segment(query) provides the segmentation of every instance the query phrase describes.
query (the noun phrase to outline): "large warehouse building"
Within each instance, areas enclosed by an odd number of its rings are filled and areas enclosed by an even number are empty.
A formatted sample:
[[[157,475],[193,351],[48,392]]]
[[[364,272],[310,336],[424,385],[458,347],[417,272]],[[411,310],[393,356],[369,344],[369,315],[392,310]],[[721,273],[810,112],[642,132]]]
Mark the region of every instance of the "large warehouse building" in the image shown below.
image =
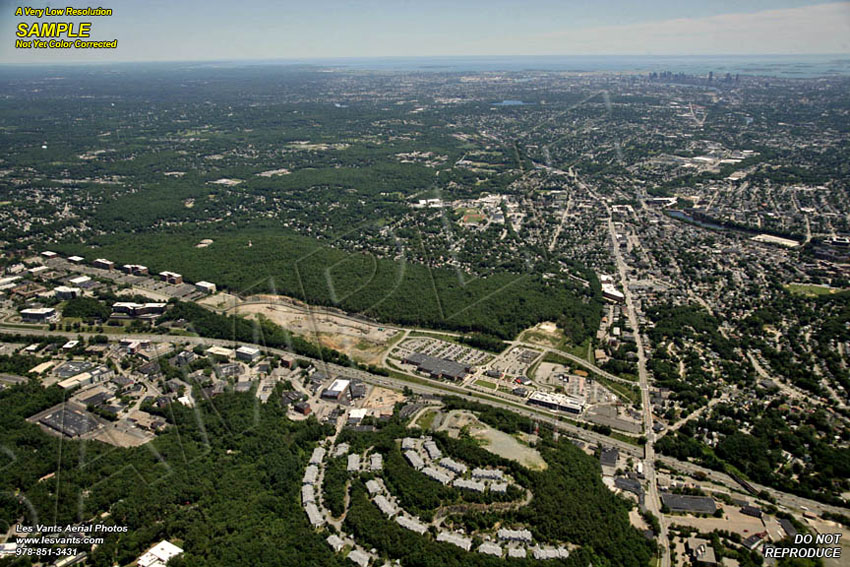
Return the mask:
[[[538,391],[530,395],[527,404],[536,405],[559,411],[562,411],[579,414],[583,409],[583,403],[575,399],[565,395],[556,393],[549,393]]]
[[[403,362],[407,364],[411,364],[416,366],[418,371],[429,374],[433,378],[446,378],[454,380],[462,380],[468,372],[469,368],[457,362],[448,359],[438,358],[416,352],[414,352],[404,358]]]

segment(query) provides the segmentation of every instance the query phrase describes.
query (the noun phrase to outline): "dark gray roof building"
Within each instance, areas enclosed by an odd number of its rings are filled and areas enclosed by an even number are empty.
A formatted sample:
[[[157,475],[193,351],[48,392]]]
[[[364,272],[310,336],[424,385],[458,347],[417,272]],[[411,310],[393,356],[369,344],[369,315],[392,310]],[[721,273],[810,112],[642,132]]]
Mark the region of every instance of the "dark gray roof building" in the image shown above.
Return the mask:
[[[449,378],[455,380],[463,379],[467,375],[468,368],[461,364],[451,360],[429,356],[418,352],[414,352],[406,357],[403,362],[415,365],[420,372],[424,372],[435,378]]]

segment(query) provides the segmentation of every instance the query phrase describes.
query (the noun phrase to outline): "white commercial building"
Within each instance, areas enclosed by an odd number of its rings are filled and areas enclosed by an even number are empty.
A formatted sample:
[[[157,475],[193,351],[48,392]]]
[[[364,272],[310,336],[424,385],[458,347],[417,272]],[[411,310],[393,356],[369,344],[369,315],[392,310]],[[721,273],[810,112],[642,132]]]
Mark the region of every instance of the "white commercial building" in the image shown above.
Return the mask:
[[[199,291],[209,294],[213,294],[217,291],[216,284],[210,282],[204,281],[199,282],[195,283],[195,288]]]
[[[255,360],[261,356],[261,352],[260,349],[252,346],[245,345],[239,347],[236,351],[236,358],[244,361],[251,362]]]
[[[350,380],[339,379],[335,379],[329,387],[322,392],[322,397],[325,398],[338,399],[343,396],[348,389],[350,384]]]
[[[579,414],[583,409],[584,405],[582,402],[563,394],[542,392],[543,391],[535,391],[528,399],[527,403],[529,404],[542,406],[550,409]]]
[[[56,321],[58,318],[58,313],[55,308],[44,307],[39,308],[30,308],[21,310],[20,314],[23,321],[32,323],[49,322]]]
[[[166,567],[169,560],[183,553],[183,549],[167,541],[163,540],[149,550],[138,559],[137,564],[140,567]]]
[[[64,286],[57,286],[54,290],[55,294],[58,299],[72,299],[77,297],[82,294],[80,288]]]

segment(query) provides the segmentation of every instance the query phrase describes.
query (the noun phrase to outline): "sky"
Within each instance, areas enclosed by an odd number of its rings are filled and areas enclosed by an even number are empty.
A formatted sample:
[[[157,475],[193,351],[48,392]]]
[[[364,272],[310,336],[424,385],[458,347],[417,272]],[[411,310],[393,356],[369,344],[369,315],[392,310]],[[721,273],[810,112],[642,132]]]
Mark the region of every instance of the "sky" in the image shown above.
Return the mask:
[[[114,10],[111,17],[45,18],[41,21],[92,21],[91,40],[118,40],[118,50],[42,49],[15,49],[15,29],[20,22],[33,23],[38,19],[14,15],[16,7],[44,8],[42,3],[25,4],[25,0],[0,0],[0,33],[6,34],[0,43],[0,63],[29,63],[302,59],[356,57],[501,56],[520,55],[690,55],[763,54],[850,54],[850,2],[803,0],[423,0],[232,0],[105,0],[89,4],[68,3],[77,8],[97,6]]]

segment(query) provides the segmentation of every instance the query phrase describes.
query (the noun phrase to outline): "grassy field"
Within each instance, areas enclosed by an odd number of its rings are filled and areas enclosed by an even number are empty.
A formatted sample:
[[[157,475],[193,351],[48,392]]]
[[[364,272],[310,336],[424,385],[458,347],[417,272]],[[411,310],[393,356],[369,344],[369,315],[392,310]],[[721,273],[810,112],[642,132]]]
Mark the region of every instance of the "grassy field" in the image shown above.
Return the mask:
[[[826,286],[810,284],[799,284],[793,283],[784,285],[786,290],[795,295],[812,296],[827,295],[837,293],[843,290]]]
[[[424,430],[429,430],[439,410],[434,409],[430,409],[424,411],[420,416],[417,421],[417,426]]]

